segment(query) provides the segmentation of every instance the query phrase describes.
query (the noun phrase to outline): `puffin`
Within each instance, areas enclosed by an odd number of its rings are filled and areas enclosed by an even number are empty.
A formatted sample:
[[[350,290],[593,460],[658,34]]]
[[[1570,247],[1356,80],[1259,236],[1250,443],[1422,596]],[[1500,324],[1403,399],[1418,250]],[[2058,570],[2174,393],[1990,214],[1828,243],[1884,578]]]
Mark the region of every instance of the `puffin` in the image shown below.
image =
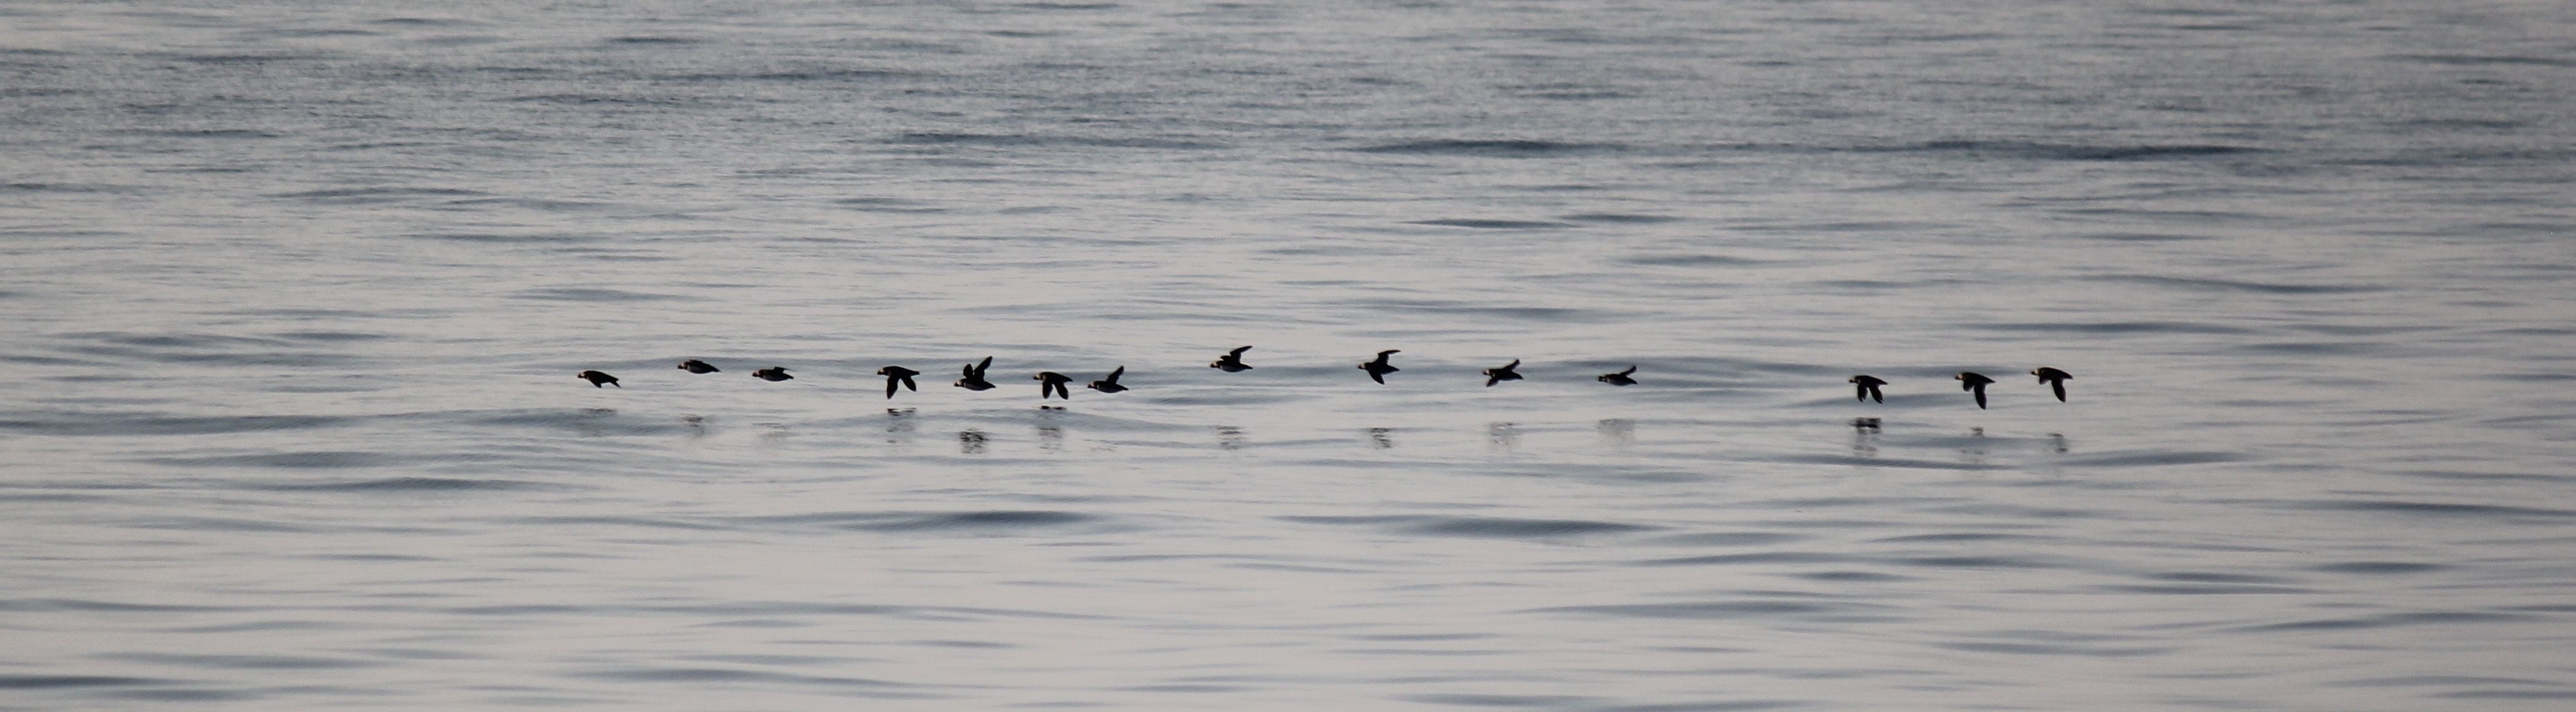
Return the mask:
[[[1241,360],[1242,354],[1252,348],[1251,346],[1243,346],[1234,349],[1210,364],[1210,368],[1217,368],[1230,373],[1251,369],[1254,368]]]
[[[618,384],[619,379],[605,372],[594,370],[584,370],[575,375],[588,381],[596,388],[606,385],[617,385],[622,389],[622,385]]]
[[[1118,383],[1118,379],[1123,375],[1124,369],[1122,365],[1102,379],[1088,383],[1087,388],[1106,393],[1116,393],[1128,390],[1128,388]]]
[[[1982,409],[1987,409],[1987,399],[1985,389],[1987,385],[1996,381],[1981,374],[1973,372],[1962,372],[1953,377],[1961,382],[1963,390],[1971,391],[1978,406]]]
[[[794,377],[788,374],[786,368],[773,366],[769,368],[757,370],[752,373],[754,377],[774,382],[794,379]]]
[[[1887,381],[1868,375],[1855,375],[1846,382],[1856,384],[1856,400],[1874,400],[1880,403],[1884,402],[1881,386],[1885,385]]]
[[[1485,386],[1490,387],[1502,381],[1513,380],[1523,380],[1523,377],[1515,372],[1521,361],[1517,359],[1502,367],[1480,371],[1489,378]]]
[[[1360,364],[1356,367],[1367,372],[1370,378],[1381,385],[1385,384],[1383,375],[1401,370],[1389,363],[1390,354],[1400,353],[1400,350],[1385,350],[1377,353],[1376,358],[1372,361]]]
[[[1066,386],[1072,379],[1059,373],[1050,371],[1034,374],[1033,379],[1041,382],[1042,400],[1056,394],[1061,394],[1064,399],[1069,400],[1070,396]]]
[[[886,376],[886,396],[889,400],[895,395],[898,385],[916,391],[917,386],[912,378],[920,372],[899,366],[889,365],[880,369],[876,375]]]
[[[991,365],[992,357],[988,356],[978,364],[966,364],[963,369],[963,378],[955,382],[955,386],[968,389],[972,391],[983,391],[997,387],[985,379],[985,370]]]
[[[678,364],[676,368],[695,374],[718,373],[720,369],[701,360],[691,359]]]
[[[1599,375],[1596,380],[1615,386],[1623,386],[1634,385],[1638,382],[1630,376],[1637,370],[1637,366],[1633,365],[1622,371]]]
[[[2065,371],[2050,367],[2041,367],[2029,372],[2041,382],[2050,386],[2057,399],[2064,403],[2067,399],[2064,381],[2072,378],[2072,375]]]

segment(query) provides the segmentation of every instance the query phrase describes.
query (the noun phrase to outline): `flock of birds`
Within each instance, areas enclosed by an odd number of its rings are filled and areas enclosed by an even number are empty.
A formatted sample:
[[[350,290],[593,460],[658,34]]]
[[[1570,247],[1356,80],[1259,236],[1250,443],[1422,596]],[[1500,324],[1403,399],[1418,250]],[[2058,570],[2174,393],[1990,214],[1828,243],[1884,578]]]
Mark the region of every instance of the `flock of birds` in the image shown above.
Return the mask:
[[[914,377],[922,373],[902,366],[888,365],[875,373],[886,378],[885,395],[890,400],[902,389],[919,391]],[[1043,371],[1031,376],[1040,383],[1042,400],[1055,397],[1071,400],[1068,385],[1075,379],[1057,372]],[[963,377],[952,385],[976,392],[998,387],[984,377],[993,357],[963,367]],[[1856,386],[1856,400],[1883,402],[1886,380],[1864,374],[1846,380]],[[1379,351],[1373,360],[1356,365],[1378,384],[1386,384],[1385,375],[1402,370],[1390,363],[1390,357],[1401,350]],[[1953,377],[1970,393],[1981,410],[1987,407],[1986,387],[1996,380],[1975,372],[1962,372]],[[2067,401],[2065,381],[2074,378],[2069,372],[2049,367],[2041,367],[2029,372],[2051,388],[2058,401]],[[1242,360],[1243,354],[1254,347],[1242,345],[1219,357],[1208,366],[1231,373],[1255,368]],[[1504,381],[1524,380],[1516,371],[1521,362],[1517,358],[1507,365],[1482,371],[1488,388]],[[1105,393],[1117,393],[1130,389],[1118,382],[1125,370],[1123,364],[1101,379],[1089,382],[1087,388]],[[622,388],[617,377],[600,370],[585,370],[575,374],[597,388],[612,385]],[[1624,370],[1600,375],[1595,380],[1615,386],[1635,385],[1636,365]],[[774,382],[794,379],[784,367],[774,366],[753,371],[751,376]],[[676,367],[694,374],[717,373],[722,369],[701,360],[689,359]]]

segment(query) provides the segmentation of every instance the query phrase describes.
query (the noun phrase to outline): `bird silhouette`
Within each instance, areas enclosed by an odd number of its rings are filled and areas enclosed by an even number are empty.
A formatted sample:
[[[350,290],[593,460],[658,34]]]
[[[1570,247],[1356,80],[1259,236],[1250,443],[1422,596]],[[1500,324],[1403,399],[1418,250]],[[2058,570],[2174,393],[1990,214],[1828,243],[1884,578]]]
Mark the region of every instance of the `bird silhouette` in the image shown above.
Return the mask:
[[[1069,391],[1066,386],[1072,379],[1059,373],[1049,371],[1035,374],[1032,379],[1041,381],[1042,401],[1052,395],[1059,394],[1066,400],[1070,399]]]
[[[1637,370],[1637,366],[1633,365],[1625,370],[1618,372],[1599,375],[1596,380],[1616,386],[1623,386],[1634,385],[1638,382],[1630,376]]]
[[[1241,360],[1243,352],[1251,350],[1251,346],[1243,346],[1232,350],[1210,364],[1210,368],[1217,368],[1230,373],[1254,368]]]
[[[1961,382],[1963,390],[1971,391],[1978,406],[1982,409],[1987,408],[1986,386],[1996,381],[1981,374],[1973,372],[1962,372],[1953,377]]]
[[[1516,359],[1509,364],[1498,368],[1480,371],[1489,378],[1485,386],[1490,387],[1501,381],[1514,380],[1523,380],[1522,376],[1514,371],[1522,361]]]
[[[752,373],[754,377],[773,382],[791,380],[795,377],[788,375],[786,367],[773,367],[757,370]]]
[[[1128,390],[1128,388],[1118,383],[1118,379],[1123,375],[1124,369],[1122,365],[1102,379],[1088,383],[1086,387],[1105,393],[1116,393]]]
[[[1881,386],[1885,385],[1887,381],[1868,375],[1855,375],[1846,382],[1856,384],[1856,400],[1873,400],[1880,403],[1884,402]]]
[[[904,367],[889,365],[880,369],[876,375],[886,376],[886,396],[889,400],[895,395],[898,385],[916,391],[918,387],[913,379],[919,372]]]
[[[701,360],[691,359],[678,364],[676,368],[695,374],[718,373],[720,369]]]
[[[605,372],[593,370],[585,370],[575,374],[580,378],[587,380],[596,388],[606,385],[617,385],[619,379]],[[621,389],[623,385],[618,385]]]
[[[1380,384],[1385,384],[1384,375],[1401,370],[1388,362],[1391,354],[1400,353],[1400,350],[1386,350],[1377,353],[1376,358],[1372,361],[1359,364],[1358,368],[1366,371],[1371,379]]]
[[[2049,385],[2057,399],[2064,403],[2067,399],[2064,381],[2074,377],[2068,372],[2050,367],[2041,367],[2030,372],[2041,382]]]
[[[979,363],[965,365],[963,369],[963,378],[955,382],[955,386],[975,391],[990,390],[996,386],[985,379],[985,372],[992,362],[992,357],[988,356]]]

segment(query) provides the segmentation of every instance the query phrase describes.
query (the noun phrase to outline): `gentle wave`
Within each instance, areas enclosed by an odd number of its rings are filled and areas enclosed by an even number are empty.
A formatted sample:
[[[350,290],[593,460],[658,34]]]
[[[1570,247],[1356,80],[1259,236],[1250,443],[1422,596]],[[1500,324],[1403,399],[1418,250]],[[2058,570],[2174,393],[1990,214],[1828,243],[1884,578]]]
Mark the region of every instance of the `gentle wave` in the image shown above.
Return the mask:
[[[1566,142],[1540,140],[1496,140],[1434,139],[1362,146],[1351,150],[1363,153],[1482,156],[1491,157],[1537,157],[1623,150],[1621,144]]]
[[[1660,527],[1624,523],[1582,520],[1560,520],[1414,515],[1373,515],[1369,516],[1279,516],[1284,521],[1318,524],[1380,526],[1400,532],[1436,536],[1492,537],[1503,538],[1544,538],[1649,531]]]

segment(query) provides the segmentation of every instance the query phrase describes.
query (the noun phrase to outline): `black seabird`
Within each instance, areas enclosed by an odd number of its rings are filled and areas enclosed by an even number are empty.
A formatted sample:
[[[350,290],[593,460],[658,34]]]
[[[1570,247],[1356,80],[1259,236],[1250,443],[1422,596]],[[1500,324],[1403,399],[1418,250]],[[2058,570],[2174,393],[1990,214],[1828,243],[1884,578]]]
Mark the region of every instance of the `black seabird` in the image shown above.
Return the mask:
[[[889,400],[895,395],[898,385],[913,390],[918,391],[917,386],[912,377],[920,373],[904,367],[890,365],[880,369],[876,375],[886,376],[886,396]]]
[[[1244,346],[1234,349],[1210,364],[1210,368],[1217,368],[1230,373],[1254,368],[1240,360],[1243,353],[1253,347]]]
[[[1971,391],[1978,406],[1982,409],[1986,409],[1987,403],[1985,387],[1989,384],[1994,383],[1994,380],[1981,374],[1973,372],[1962,372],[1953,377],[1962,383],[1963,390]]]
[[[1485,370],[1480,373],[1489,377],[1486,386],[1490,387],[1501,381],[1512,380],[1520,380],[1524,378],[1513,370],[1522,362],[1516,358],[1511,363],[1499,368]]]
[[[605,372],[594,370],[584,370],[575,375],[580,378],[584,379],[593,384],[595,388],[605,385],[617,385],[619,379]],[[622,389],[622,385],[617,386]]]
[[[1881,386],[1885,385],[1888,381],[1867,375],[1855,375],[1846,382],[1856,384],[1856,400],[1874,400],[1880,403],[1884,402]]]
[[[1637,381],[1630,377],[1638,368],[1633,365],[1622,371],[1598,376],[1596,380],[1616,386],[1636,385]]]
[[[794,377],[787,374],[787,368],[774,366],[769,368],[757,370],[752,373],[754,377],[774,382],[794,379]]]
[[[691,359],[678,364],[676,368],[695,374],[718,373],[720,369],[701,360]]]
[[[1124,369],[1122,365],[1102,379],[1088,383],[1086,387],[1105,393],[1117,393],[1129,389],[1116,381],[1123,375]]]
[[[1367,371],[1370,378],[1381,385],[1385,383],[1383,375],[1401,370],[1389,364],[1389,355],[1397,353],[1401,350],[1385,350],[1378,353],[1373,361],[1359,364],[1358,368]]]
[[[984,375],[993,358],[988,356],[978,364],[966,364],[963,369],[963,378],[953,384],[956,386],[974,391],[983,391],[997,387],[986,380]]]
[[[2072,378],[2071,374],[2059,369],[2048,367],[2042,367],[2029,372],[2041,382],[2049,385],[2057,399],[2064,403],[2067,399],[2064,381]]]
[[[1072,379],[1059,373],[1049,371],[1036,374],[1032,378],[1041,382],[1042,400],[1059,393],[1065,399],[1070,400],[1069,391],[1066,386]]]

